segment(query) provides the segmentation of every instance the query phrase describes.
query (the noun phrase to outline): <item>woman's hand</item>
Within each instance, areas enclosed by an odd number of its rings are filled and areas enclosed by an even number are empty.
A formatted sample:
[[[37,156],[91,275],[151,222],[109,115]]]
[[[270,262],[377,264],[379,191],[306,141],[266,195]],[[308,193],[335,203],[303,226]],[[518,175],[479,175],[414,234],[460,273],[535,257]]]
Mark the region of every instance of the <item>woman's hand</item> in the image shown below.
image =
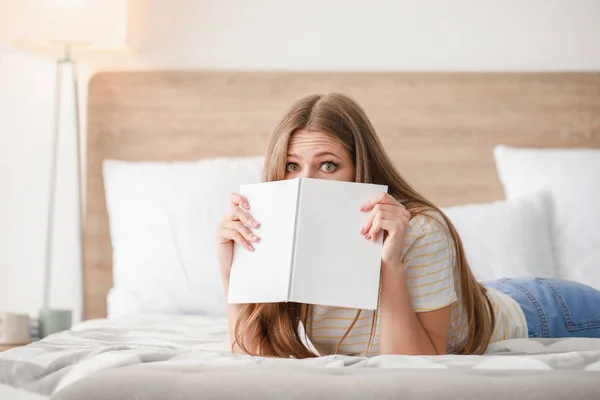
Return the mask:
[[[235,193],[231,195],[231,210],[220,223],[217,232],[217,256],[220,267],[222,281],[224,288],[226,299],[228,296],[228,290],[230,273],[233,255],[234,242],[238,244],[248,251],[254,251],[252,243],[261,240],[252,232],[251,228],[257,228],[261,225],[252,217],[248,211],[250,207],[248,200],[242,196]],[[237,354],[246,354],[240,347],[237,341],[235,330],[236,325],[239,321],[243,327],[246,321],[244,318],[240,319],[241,305],[227,303],[228,325],[230,342],[233,352]],[[242,340],[251,348],[258,347],[264,355],[270,355],[272,351],[269,346],[256,343],[255,334],[254,330],[248,330]]]
[[[233,246],[235,242],[250,252],[255,250],[251,243],[261,239],[253,233],[251,228],[257,228],[261,225],[252,217],[248,211],[250,207],[248,200],[242,196],[235,193],[231,195],[231,210],[221,222],[217,232],[217,256],[220,267],[222,277],[228,279],[231,267],[233,255]]]
[[[362,227],[361,232],[368,240],[376,241],[377,236],[380,232],[384,233],[384,238],[382,252],[382,267],[384,270],[398,268],[402,267],[402,257],[405,233],[408,227],[411,215],[394,197],[385,192],[367,202],[361,207],[361,211],[370,211],[369,217],[365,225]]]

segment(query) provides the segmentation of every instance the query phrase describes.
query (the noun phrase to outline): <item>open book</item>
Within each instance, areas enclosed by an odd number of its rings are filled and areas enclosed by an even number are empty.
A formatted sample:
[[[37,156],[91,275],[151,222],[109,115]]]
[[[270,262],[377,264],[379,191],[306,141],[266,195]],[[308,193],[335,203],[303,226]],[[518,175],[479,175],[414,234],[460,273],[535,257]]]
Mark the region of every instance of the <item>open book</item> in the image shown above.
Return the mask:
[[[292,302],[372,310],[377,308],[383,234],[379,234],[376,242],[366,240],[360,232],[370,212],[360,211],[361,205],[382,192],[387,192],[387,186],[304,178],[244,185],[239,192],[249,200],[251,208],[249,212],[262,226],[253,230],[262,240],[253,244],[255,251],[251,252],[235,244],[228,296],[229,303],[249,303]]]

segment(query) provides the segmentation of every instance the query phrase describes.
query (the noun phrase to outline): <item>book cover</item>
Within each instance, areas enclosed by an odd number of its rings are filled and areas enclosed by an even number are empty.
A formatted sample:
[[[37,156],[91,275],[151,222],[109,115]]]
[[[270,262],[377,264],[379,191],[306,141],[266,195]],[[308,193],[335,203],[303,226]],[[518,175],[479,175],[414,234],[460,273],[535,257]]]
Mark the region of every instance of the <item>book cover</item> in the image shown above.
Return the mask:
[[[235,244],[228,301],[232,303],[243,303],[292,302],[364,309],[376,309],[378,297],[381,255],[382,233],[375,243],[367,240],[359,233],[370,213],[360,211],[360,206],[380,193],[387,191],[387,186],[306,178],[296,178],[289,180],[246,185],[241,187],[240,193],[248,198],[251,206],[250,213],[262,224],[255,232],[262,239],[257,243],[253,243],[255,251],[251,252]]]

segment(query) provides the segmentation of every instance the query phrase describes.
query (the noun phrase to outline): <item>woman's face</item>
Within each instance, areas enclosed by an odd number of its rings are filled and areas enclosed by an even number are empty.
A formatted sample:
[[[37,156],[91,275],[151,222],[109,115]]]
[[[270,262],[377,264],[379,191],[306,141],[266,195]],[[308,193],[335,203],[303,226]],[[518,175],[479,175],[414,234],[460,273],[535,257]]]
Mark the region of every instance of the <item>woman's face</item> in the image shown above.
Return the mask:
[[[302,177],[320,179],[326,179],[351,182],[355,180],[355,167],[352,160],[351,155],[343,145],[335,138],[325,133],[319,132],[308,132],[303,130],[295,133],[291,138],[288,150],[285,179],[292,179],[298,177]]]

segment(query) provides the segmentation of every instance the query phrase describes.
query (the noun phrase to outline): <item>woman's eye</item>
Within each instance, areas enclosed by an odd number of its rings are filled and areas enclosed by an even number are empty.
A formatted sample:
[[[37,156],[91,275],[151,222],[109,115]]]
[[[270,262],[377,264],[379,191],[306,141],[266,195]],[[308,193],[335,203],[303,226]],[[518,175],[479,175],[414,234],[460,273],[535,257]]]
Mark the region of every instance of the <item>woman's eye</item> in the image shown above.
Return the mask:
[[[326,172],[332,172],[336,170],[337,169],[337,165],[335,163],[331,162],[326,162],[322,164],[321,168]]]
[[[299,165],[295,163],[287,163],[286,168],[287,172],[298,172],[299,170]]]

